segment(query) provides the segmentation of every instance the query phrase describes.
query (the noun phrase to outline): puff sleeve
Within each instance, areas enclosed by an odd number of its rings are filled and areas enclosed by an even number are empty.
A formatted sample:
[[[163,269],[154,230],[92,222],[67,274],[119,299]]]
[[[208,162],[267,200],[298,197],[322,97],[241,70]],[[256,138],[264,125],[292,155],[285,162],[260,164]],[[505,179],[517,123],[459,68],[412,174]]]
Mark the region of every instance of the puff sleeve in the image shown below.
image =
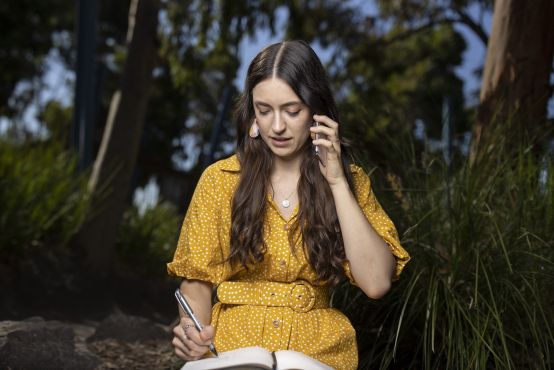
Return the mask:
[[[367,174],[359,167],[353,165],[351,169],[353,177],[356,198],[364,214],[371,225],[387,244],[396,260],[396,266],[393,280],[397,280],[404,267],[410,259],[410,257],[406,250],[401,246],[396,228],[377,200],[371,188],[370,180]],[[345,262],[345,273],[351,282],[356,284],[351,274],[349,264]]]
[[[217,191],[218,184],[217,175],[218,170],[212,167],[203,173],[197,185],[183,223],[173,260],[167,264],[168,274],[185,278],[205,281],[216,285],[223,281],[227,265],[224,261],[223,244],[221,237],[222,232],[226,227],[221,217],[221,207],[225,207],[225,201]]]

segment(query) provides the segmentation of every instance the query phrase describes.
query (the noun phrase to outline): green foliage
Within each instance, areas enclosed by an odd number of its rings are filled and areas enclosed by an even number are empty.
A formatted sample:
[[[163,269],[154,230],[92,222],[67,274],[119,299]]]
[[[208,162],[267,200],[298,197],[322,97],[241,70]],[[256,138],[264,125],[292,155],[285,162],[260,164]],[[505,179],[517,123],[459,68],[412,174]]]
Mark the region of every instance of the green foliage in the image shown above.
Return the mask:
[[[53,100],[49,100],[45,105],[43,110],[39,113],[38,118],[43,124],[48,131],[50,140],[59,143],[69,143],[70,141],[71,126],[73,111],[73,107],[64,107],[60,102]]]
[[[401,209],[390,207],[400,230],[404,230],[403,243],[412,256],[412,260],[391,293],[380,301],[368,302],[357,289],[338,289],[335,294],[335,304],[345,309],[352,318],[357,329],[361,352],[360,369],[545,369],[554,366],[554,300],[549,292],[554,284],[554,169],[551,161],[539,161],[528,147],[506,148],[499,144],[505,141],[502,133],[496,133],[496,152],[490,153],[471,167],[463,164],[448,176],[448,171],[441,159],[426,153],[416,161],[415,153],[405,150],[398,155],[401,177],[388,175],[390,194],[394,194]]]
[[[331,55],[328,65],[332,82],[343,113],[342,121],[352,127],[353,137],[362,137],[367,148],[377,148],[378,138],[382,133],[410,129],[415,119],[422,119],[429,127],[430,135],[436,132],[436,115],[428,113],[440,111],[440,96],[448,95],[454,103],[453,113],[460,131],[464,123],[462,84],[452,71],[459,64],[464,45],[460,37],[449,25],[439,24],[422,32],[409,29],[410,24],[389,22],[384,26],[377,17],[364,15],[357,2],[345,2],[336,0],[279,2],[274,0],[249,2],[191,0],[183,2],[162,2],[159,36],[160,46],[138,163],[138,185],[144,185],[152,176],[163,177],[181,169],[175,165],[189,159],[191,140],[197,150],[204,150],[210,139],[226,89],[235,97],[242,84],[235,88],[234,83],[240,65],[250,61],[239,59],[247,39],[267,32],[275,34],[278,27],[284,27],[285,39],[301,38],[327,49]],[[13,100],[13,86],[23,80],[37,79],[44,71],[43,57],[50,51],[58,51],[64,63],[68,65],[74,62],[74,40],[75,8],[57,0],[45,7],[25,1],[20,3],[9,2],[0,6],[0,19],[6,19],[5,47],[10,53],[0,53],[0,58],[14,58],[2,63],[10,86],[3,101]],[[98,147],[113,92],[117,88],[126,49],[128,2],[103,1],[99,2],[97,46],[99,106],[96,125],[98,133],[92,147]],[[215,157],[225,154],[236,140],[228,111]],[[11,108],[10,116],[20,117],[41,88],[40,84],[28,85],[29,97]],[[49,117],[64,115],[63,108],[41,102],[39,111],[47,111]],[[51,126],[47,121],[43,128],[55,131],[54,136],[68,136],[56,131],[65,127],[63,118]],[[383,13],[391,17],[397,14],[388,12],[402,7],[395,3],[389,8],[382,4]],[[369,133],[359,131],[358,122],[365,122],[374,127]],[[22,73],[16,68],[26,66],[27,61],[32,62],[32,68]],[[407,122],[401,128],[390,122]],[[373,149],[372,157],[385,155]],[[279,15],[288,14],[288,18],[282,20]],[[421,6],[436,6],[427,2]]]
[[[51,244],[64,245],[74,233],[83,220],[87,203],[85,177],[75,175],[75,158],[55,144],[32,143],[16,144],[0,137],[0,231],[0,253],[12,253],[22,252],[44,242]]]
[[[116,248],[121,261],[132,268],[140,274],[162,276],[166,275],[165,264],[172,260],[182,217],[178,213],[176,208],[171,204],[163,202],[152,208],[148,208],[142,212],[135,206],[130,207],[125,213],[119,234]]]
[[[383,135],[399,137],[412,131],[417,120],[424,122],[429,137],[440,138],[442,125],[441,108],[444,97],[448,97],[452,103],[451,115],[457,132],[467,131],[467,115],[464,109],[463,84],[454,72],[454,67],[461,62],[461,56],[465,48],[465,40],[449,25],[424,30],[405,38],[398,36],[407,30],[394,28],[381,39],[359,44],[350,51],[347,67],[334,77],[335,81],[348,91],[339,101],[342,120],[348,132],[346,136],[359,138],[374,160],[388,162],[388,148],[381,144]]]

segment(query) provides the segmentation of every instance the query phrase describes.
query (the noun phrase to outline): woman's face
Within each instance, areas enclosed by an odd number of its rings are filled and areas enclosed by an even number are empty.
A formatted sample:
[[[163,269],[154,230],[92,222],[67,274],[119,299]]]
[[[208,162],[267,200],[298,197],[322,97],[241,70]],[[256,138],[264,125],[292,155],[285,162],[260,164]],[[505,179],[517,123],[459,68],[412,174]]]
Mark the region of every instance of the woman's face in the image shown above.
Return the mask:
[[[272,77],[262,81],[255,86],[253,90],[253,103],[255,111],[256,120],[260,130],[260,136],[272,151],[275,156],[286,160],[295,159],[301,154],[301,149],[310,136],[309,126],[312,121],[311,113],[309,109],[300,99],[286,82],[276,77]]]

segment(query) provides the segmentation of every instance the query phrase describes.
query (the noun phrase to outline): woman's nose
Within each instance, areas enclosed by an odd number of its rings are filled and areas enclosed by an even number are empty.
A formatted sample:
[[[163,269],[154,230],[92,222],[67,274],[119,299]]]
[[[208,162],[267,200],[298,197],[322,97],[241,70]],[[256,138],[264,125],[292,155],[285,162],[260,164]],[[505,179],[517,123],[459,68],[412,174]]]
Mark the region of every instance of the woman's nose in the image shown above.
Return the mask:
[[[276,114],[272,124],[272,128],[274,132],[279,133],[284,131],[286,127],[285,123],[283,119],[280,115],[281,114]]]

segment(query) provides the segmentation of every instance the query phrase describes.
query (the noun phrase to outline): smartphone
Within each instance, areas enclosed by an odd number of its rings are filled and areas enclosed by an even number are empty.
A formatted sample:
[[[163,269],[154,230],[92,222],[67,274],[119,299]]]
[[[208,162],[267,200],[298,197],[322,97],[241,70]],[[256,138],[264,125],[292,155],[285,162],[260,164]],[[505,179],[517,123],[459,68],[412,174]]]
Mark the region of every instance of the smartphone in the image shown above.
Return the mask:
[[[315,155],[318,156],[320,155],[319,145],[314,145]],[[319,122],[315,121],[313,122],[313,126],[317,127],[319,126]],[[316,133],[315,136],[315,140],[318,140],[320,137],[319,133]]]

